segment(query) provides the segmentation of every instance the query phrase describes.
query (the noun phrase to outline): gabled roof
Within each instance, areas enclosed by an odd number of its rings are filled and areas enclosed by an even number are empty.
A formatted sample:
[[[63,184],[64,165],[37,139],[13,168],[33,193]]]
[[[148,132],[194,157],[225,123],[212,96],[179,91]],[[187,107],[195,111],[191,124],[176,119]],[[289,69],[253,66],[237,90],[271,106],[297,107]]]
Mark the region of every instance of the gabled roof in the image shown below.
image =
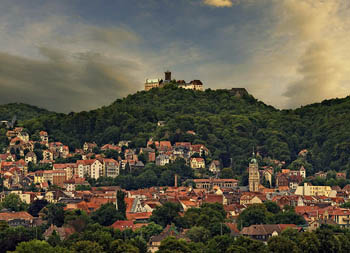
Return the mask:
[[[161,146],[159,147],[166,147],[171,148],[172,146],[170,141],[160,141],[159,145]]]
[[[34,218],[27,212],[21,211],[23,212],[6,212],[0,213],[0,220],[8,221],[16,219],[33,220]]]
[[[89,159],[87,160],[78,160],[77,162],[78,166],[79,164],[86,165],[91,165],[97,160],[95,159]]]
[[[159,242],[170,236],[173,236],[177,238],[178,239],[185,237],[179,233],[176,229],[177,228],[171,225],[167,225],[167,226],[161,233],[161,234],[154,236],[151,237],[150,242],[150,243],[155,242]]]
[[[126,210],[127,214],[129,212],[131,212],[135,198],[124,198],[124,199],[126,206]]]
[[[203,202],[206,203],[223,203],[223,195],[209,194],[207,194],[204,199]]]
[[[205,162],[204,161],[204,159],[203,158],[199,158],[193,157],[192,159],[191,157],[191,162],[194,161],[198,162],[199,163]]]
[[[203,83],[199,80],[194,80],[190,82],[190,84],[199,85],[203,85]]]
[[[118,164],[118,163],[115,159],[109,158],[103,158],[103,162],[108,163],[113,163]]]
[[[242,235],[254,236],[265,235],[270,235],[274,232],[276,231],[278,234],[282,232],[284,230],[288,228],[296,228],[298,227],[294,224],[266,224],[262,225],[252,225],[248,227],[244,227],[241,232]]]
[[[152,213],[153,212],[144,212],[140,213],[126,213],[126,216],[127,220],[147,220],[151,217]]]
[[[36,154],[32,151],[28,152],[25,156],[26,157],[36,157]]]
[[[53,164],[53,167],[55,170],[60,169],[64,169],[69,167],[70,168],[76,168],[77,166],[77,164],[75,163],[65,163],[61,164]]]
[[[111,225],[112,228],[121,230],[122,231],[126,229],[132,229],[134,228],[134,224],[133,221],[125,220],[119,220],[115,222]]]

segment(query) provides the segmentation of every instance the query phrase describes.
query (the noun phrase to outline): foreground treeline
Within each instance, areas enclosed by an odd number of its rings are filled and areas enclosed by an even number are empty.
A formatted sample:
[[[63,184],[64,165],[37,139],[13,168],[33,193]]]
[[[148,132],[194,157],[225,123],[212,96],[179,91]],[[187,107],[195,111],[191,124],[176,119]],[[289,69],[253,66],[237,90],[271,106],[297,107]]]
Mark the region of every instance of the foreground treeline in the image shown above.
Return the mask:
[[[192,252],[205,253],[230,253],[267,252],[290,253],[305,252],[316,253],[320,252],[325,253],[334,252],[350,252],[350,231],[331,226],[327,226],[318,229],[314,232],[299,232],[292,229],[288,229],[282,232],[281,235],[272,237],[265,243],[242,236],[234,237],[229,234],[218,235],[211,237],[201,237],[199,232],[196,236],[191,235],[197,239],[190,241],[187,239],[177,239],[174,237],[167,237],[161,242],[158,253],[167,252],[188,253]],[[6,251],[22,253],[35,252],[82,252],[90,253],[114,252],[147,253],[147,240],[153,235],[160,233],[162,227],[158,225],[152,224],[142,228],[134,232],[130,230],[124,230],[123,232],[95,224],[89,224],[82,232],[73,234],[67,240],[61,240],[58,235],[54,233],[46,240],[42,237],[40,229],[10,228],[1,227],[0,234],[0,252],[6,252]]]
[[[211,152],[214,159],[220,159],[226,168],[232,160],[233,167],[237,173],[243,171],[245,167],[253,146],[257,147],[262,156],[276,159],[290,163],[296,159],[299,151],[307,148],[310,152],[307,163],[308,172],[312,173],[321,170],[343,170],[349,167],[350,133],[350,98],[327,100],[321,103],[306,106],[296,110],[277,110],[258,101],[248,94],[238,99],[230,90],[207,90],[203,92],[179,89],[170,86],[160,89],[154,89],[147,92],[143,91],[115,101],[112,105],[88,112],[61,114],[49,114],[45,113],[41,116],[21,123],[32,135],[42,130],[46,130],[53,139],[69,145],[71,150],[81,146],[86,141],[95,141],[99,144],[116,143],[121,140],[131,140],[134,147],[142,147],[150,137],[161,140],[180,141],[189,141],[195,144],[201,143],[207,146]],[[165,121],[166,125],[162,127],[157,127],[157,121]],[[7,138],[1,138],[0,146],[4,147]],[[188,130],[194,131],[197,135],[187,134]]]
[[[133,230],[129,229],[122,231],[110,227],[114,222],[126,219],[124,196],[122,192],[118,192],[118,211],[112,203],[105,204],[90,214],[80,210],[64,211],[64,204],[50,204],[43,200],[34,201],[30,206],[23,206],[16,195],[12,195],[6,199],[2,207],[15,211],[26,210],[34,216],[43,218],[45,224],[32,228],[17,227],[13,229],[4,223],[0,223],[0,252],[12,251],[21,253],[34,252],[131,252],[147,253],[152,241],[152,237],[161,234],[163,230],[170,227],[173,237],[164,237],[159,247],[159,252],[200,252],[204,253],[219,252],[350,252],[350,231],[330,226],[324,226],[314,232],[301,232],[291,229],[284,230],[280,236],[270,238],[266,245],[262,242],[239,236],[238,231],[233,231],[226,225],[232,222],[227,216],[222,204],[204,204],[199,208],[191,208],[183,213],[179,204],[167,202],[154,210],[148,225]],[[282,211],[274,202],[268,202],[264,204],[251,206],[242,212],[237,222],[245,227],[254,224],[273,224],[284,223],[301,225],[306,223],[301,216],[296,215],[291,207],[286,207]],[[55,229],[49,235],[46,231],[51,226],[72,229],[72,233],[65,238],[61,238]]]

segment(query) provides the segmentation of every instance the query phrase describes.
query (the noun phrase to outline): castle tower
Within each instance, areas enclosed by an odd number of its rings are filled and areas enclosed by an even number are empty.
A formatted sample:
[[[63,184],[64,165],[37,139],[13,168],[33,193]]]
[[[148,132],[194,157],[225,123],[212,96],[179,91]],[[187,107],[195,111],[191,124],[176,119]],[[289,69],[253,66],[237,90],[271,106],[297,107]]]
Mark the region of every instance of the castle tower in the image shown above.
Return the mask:
[[[255,157],[255,153],[253,151],[253,157],[250,162],[249,165],[249,191],[252,192],[258,192],[259,190],[260,178],[258,166],[258,163]]]
[[[171,81],[171,72],[170,71],[166,71],[165,74],[165,79],[166,83],[167,81]]]

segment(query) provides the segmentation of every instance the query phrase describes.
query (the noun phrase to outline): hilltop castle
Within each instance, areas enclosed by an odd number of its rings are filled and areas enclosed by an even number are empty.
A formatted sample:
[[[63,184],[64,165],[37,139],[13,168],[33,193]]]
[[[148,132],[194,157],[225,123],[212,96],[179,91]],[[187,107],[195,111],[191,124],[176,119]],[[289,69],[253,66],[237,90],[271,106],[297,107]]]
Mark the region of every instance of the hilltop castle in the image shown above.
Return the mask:
[[[164,80],[158,78],[156,79],[146,79],[145,86],[145,90],[147,91],[153,88],[161,88],[165,86],[167,84],[173,83],[177,84],[179,88],[196,90],[203,91],[203,83],[199,80],[194,80],[189,83],[187,83],[183,80],[177,80],[179,81],[173,80],[171,78],[171,73],[170,71],[166,71]]]

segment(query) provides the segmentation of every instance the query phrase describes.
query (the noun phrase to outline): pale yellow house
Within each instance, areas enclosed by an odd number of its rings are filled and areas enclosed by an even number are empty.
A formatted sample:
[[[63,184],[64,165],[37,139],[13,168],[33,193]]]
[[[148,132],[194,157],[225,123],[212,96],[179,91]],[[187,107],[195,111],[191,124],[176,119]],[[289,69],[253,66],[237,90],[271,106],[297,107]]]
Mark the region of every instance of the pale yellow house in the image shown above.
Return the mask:
[[[44,177],[43,173],[44,175],[43,171],[36,171],[34,175],[34,184],[40,184],[44,182]]]
[[[192,169],[206,168],[205,167],[205,162],[203,158],[192,158],[190,162],[190,165]]]
[[[295,192],[296,195],[311,196],[319,196],[336,197],[337,192],[334,190],[332,190],[330,186],[313,186],[306,183],[305,182],[303,186],[298,186]]]
[[[263,202],[258,196],[252,195],[245,195],[241,196],[240,200],[240,204],[243,205],[260,204],[264,203]]]

